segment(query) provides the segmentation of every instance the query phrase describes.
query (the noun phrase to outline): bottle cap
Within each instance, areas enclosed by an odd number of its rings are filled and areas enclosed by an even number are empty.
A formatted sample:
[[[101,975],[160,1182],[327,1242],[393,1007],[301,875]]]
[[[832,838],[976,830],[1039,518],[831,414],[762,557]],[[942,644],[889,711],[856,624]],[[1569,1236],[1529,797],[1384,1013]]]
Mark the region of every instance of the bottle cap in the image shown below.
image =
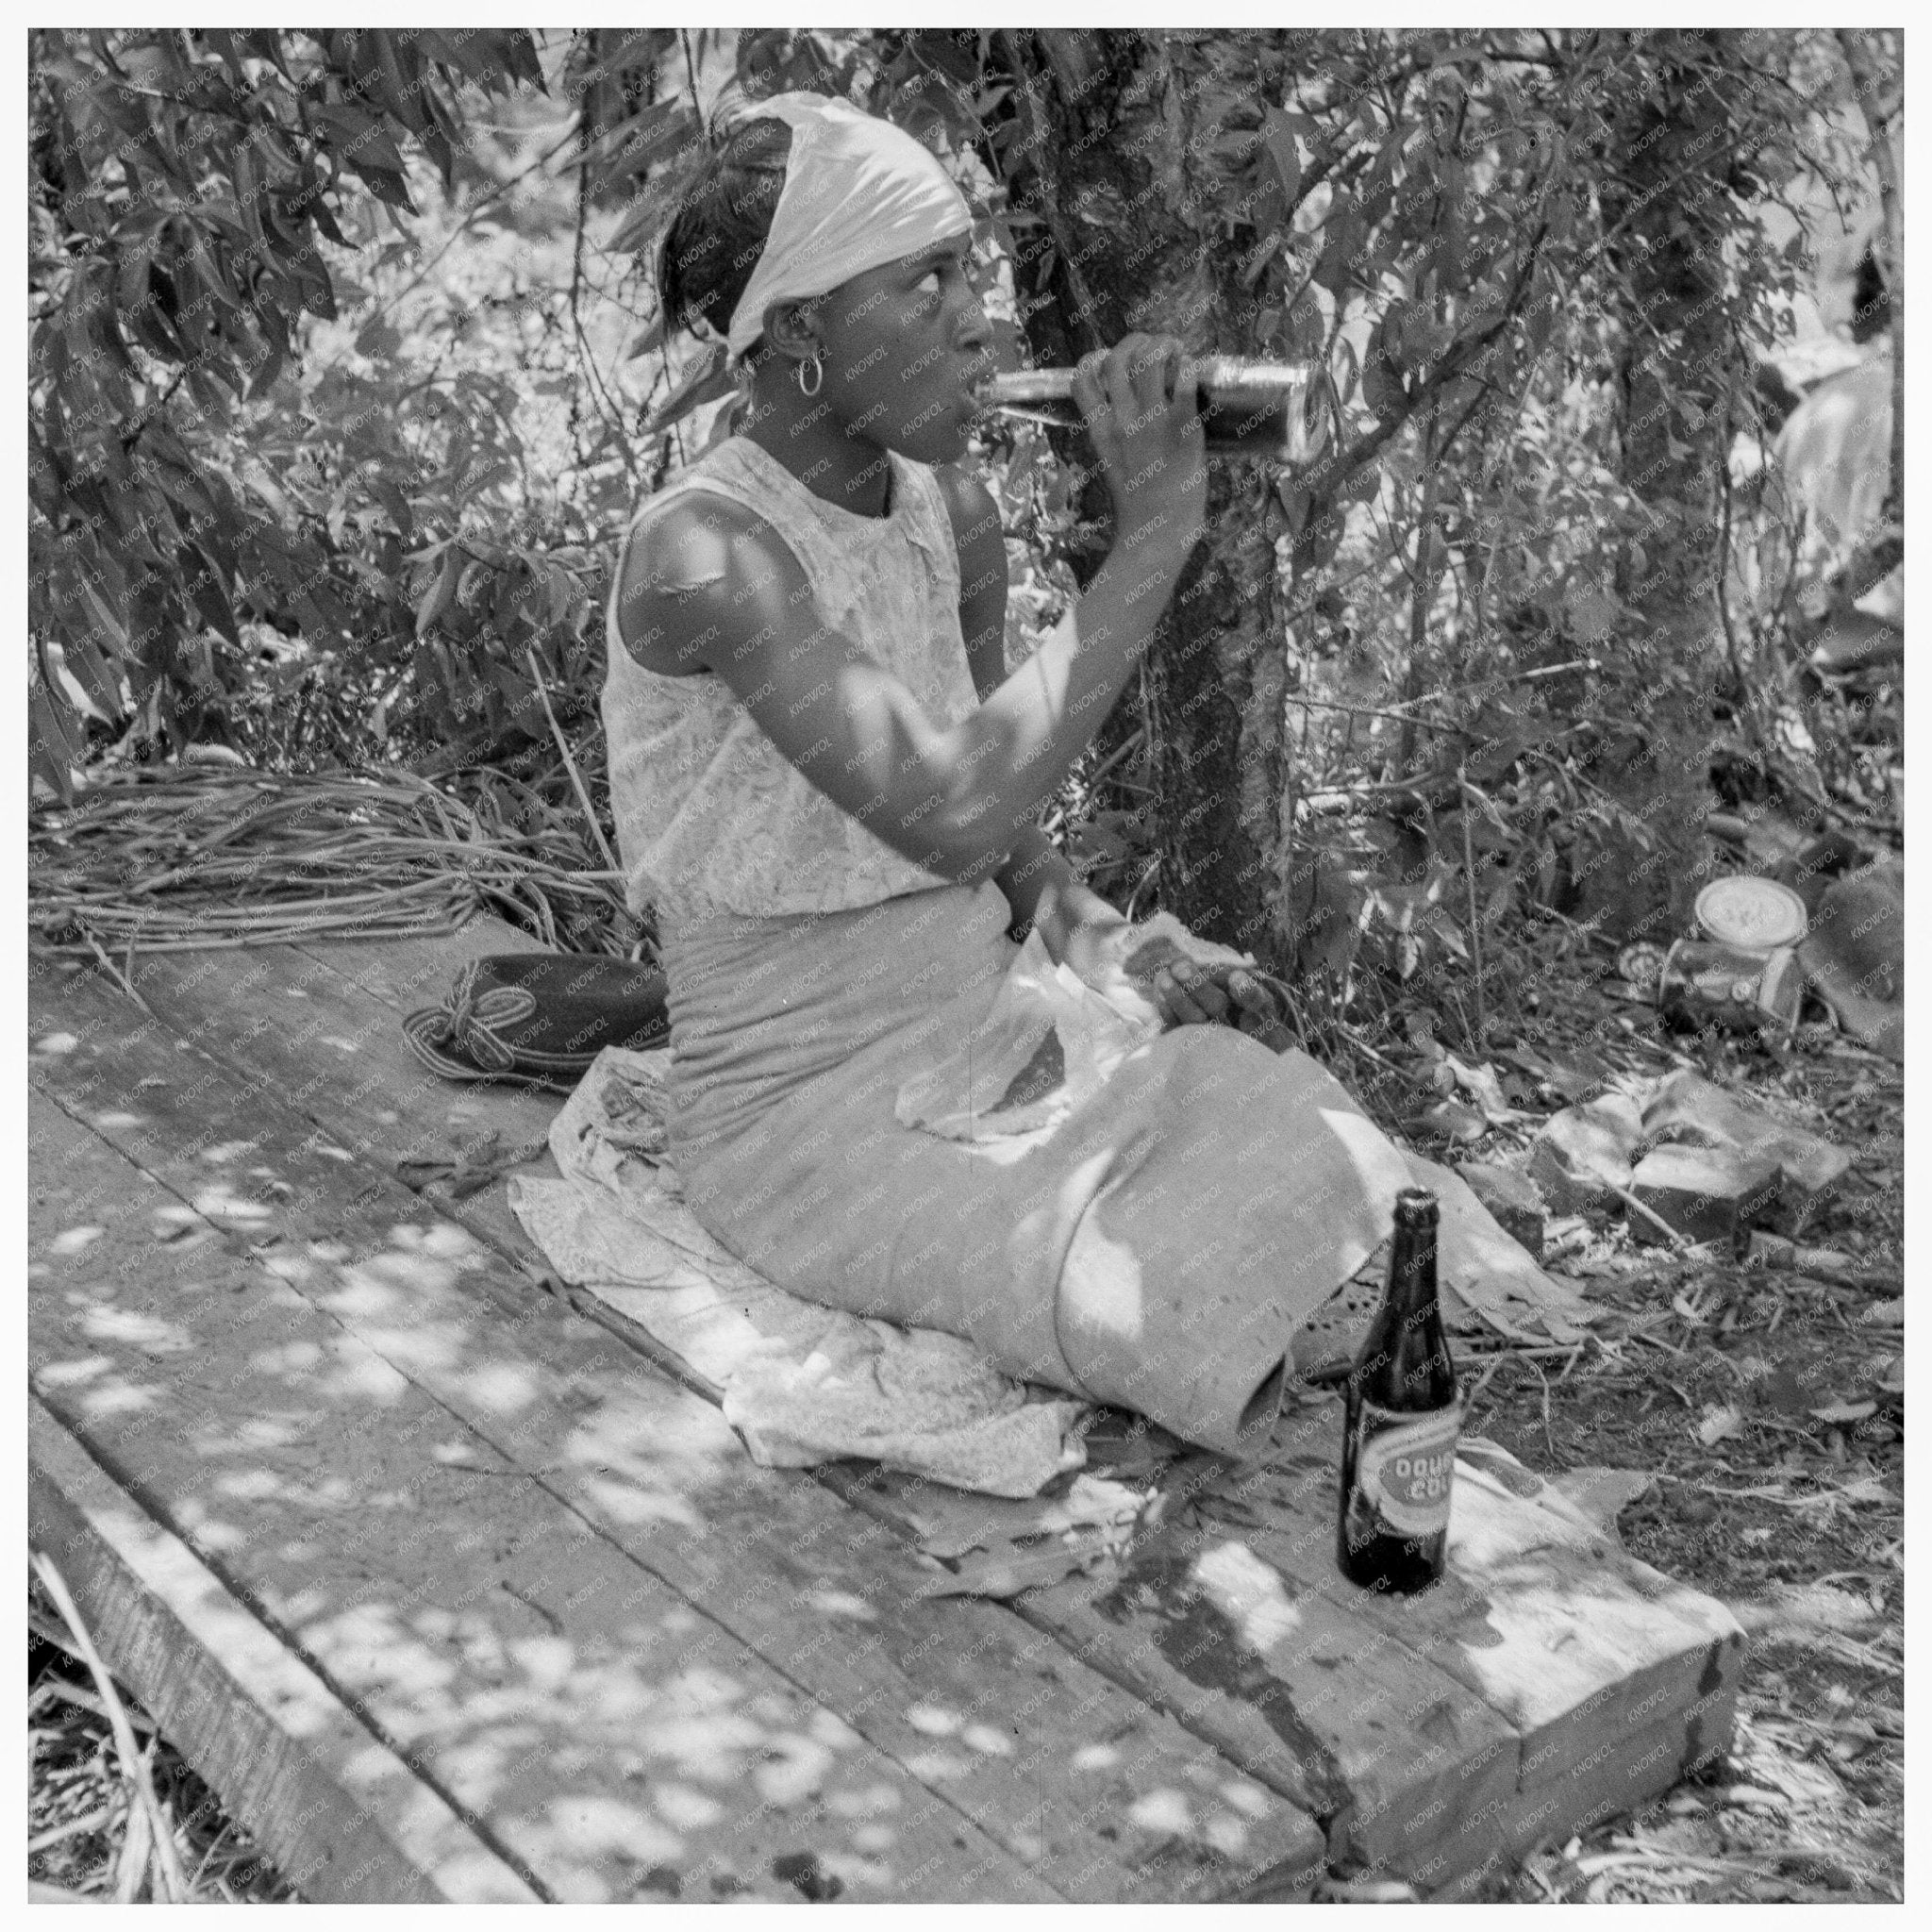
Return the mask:
[[[1709,940],[1757,953],[1767,953],[1778,947],[1796,945],[1807,933],[1808,916],[1804,901],[1796,891],[1771,879],[1741,874],[1715,880],[1697,895],[1694,909],[1697,924]]]
[[[1427,1188],[1410,1187],[1400,1191],[1394,1207],[1397,1223],[1435,1224],[1439,1218],[1439,1204],[1435,1192]]]

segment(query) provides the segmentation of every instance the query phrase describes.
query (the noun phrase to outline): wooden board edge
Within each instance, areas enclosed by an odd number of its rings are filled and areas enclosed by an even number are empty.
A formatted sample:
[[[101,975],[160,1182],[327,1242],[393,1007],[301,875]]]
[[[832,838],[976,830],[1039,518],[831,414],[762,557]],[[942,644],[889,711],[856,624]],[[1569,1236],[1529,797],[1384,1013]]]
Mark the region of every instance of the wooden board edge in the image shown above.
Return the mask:
[[[1505,1843],[1507,1856],[1518,1860],[1545,1836],[1564,1840],[1609,1818],[1643,1809],[1686,1775],[1714,1762],[1729,1749],[1736,1714],[1736,1685],[1729,1682],[1690,1709],[1679,1709],[1652,1726],[1621,1739],[1598,1759],[1588,1758],[1569,1768],[1541,1792],[1524,1791],[1516,1813],[1506,1824]]]
[[[390,1749],[177,1539],[139,1507],[43,1404],[29,1395],[29,1536],[58,1568],[103,1658],[306,1900],[330,1903],[539,1902],[541,1896]]]
[[[1607,1686],[1569,1712],[1561,1724],[1524,1740],[1523,1780],[1525,1789],[1545,1790],[1552,1782],[1570,1778],[1599,1759],[1607,1732],[1620,1740],[1649,1736],[1673,1720],[1689,1729],[1710,1718],[1726,1697],[1734,1700],[1748,1652],[1746,1634],[1735,1625],[1726,1633],[1714,1618],[1712,1626],[1674,1653],[1657,1656],[1614,1686]],[[1679,1690],[1694,1678],[1694,1694],[1679,1702]],[[1718,1605],[1727,1621],[1728,1607]]]
[[[674,1349],[601,1296],[595,1287],[571,1283],[552,1274],[558,1298],[575,1313],[591,1322],[646,1359],[671,1381],[722,1409],[724,1387],[699,1373]],[[472,1220],[459,1223],[478,1240],[489,1243],[489,1236]],[[439,1209],[452,1205],[437,1202]],[[452,1204],[459,1210],[464,1203]],[[448,1218],[459,1219],[459,1211]]]
[[[1605,1741],[1591,1757],[1525,1785],[1511,1803],[1459,1821],[1455,1827],[1400,1860],[1396,1869],[1433,1903],[1465,1902],[1484,1896],[1541,1842],[1560,1842],[1619,1814],[1637,1812],[1659,1797],[1687,1774],[1708,1765],[1729,1749],[1737,1713],[1738,1679],[1731,1674],[1691,1707],[1678,1708],[1650,1725]]]

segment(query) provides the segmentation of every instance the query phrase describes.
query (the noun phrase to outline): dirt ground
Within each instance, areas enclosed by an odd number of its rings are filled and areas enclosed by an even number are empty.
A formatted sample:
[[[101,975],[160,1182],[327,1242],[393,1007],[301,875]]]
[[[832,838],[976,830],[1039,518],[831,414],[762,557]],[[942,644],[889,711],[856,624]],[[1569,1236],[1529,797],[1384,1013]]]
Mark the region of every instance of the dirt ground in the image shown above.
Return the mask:
[[[1615,1231],[1557,1266],[1612,1314],[1575,1361],[1498,1356],[1469,1423],[1543,1473],[1594,1465],[1651,1471],[1655,1484],[1621,1512],[1618,1528],[1630,1553],[1728,1603],[1751,1635],[1741,1721],[1730,1758],[1639,1818],[1610,1821],[1577,1842],[1531,1857],[1513,1889],[1517,1899],[1902,1900],[1904,1571],[1902,1069],[1807,1026],[1785,1054],[1730,1045],[1692,1052],[1708,1076],[1853,1149],[1856,1165],[1802,1239],[1851,1257],[1854,1280],[1680,1261]]]

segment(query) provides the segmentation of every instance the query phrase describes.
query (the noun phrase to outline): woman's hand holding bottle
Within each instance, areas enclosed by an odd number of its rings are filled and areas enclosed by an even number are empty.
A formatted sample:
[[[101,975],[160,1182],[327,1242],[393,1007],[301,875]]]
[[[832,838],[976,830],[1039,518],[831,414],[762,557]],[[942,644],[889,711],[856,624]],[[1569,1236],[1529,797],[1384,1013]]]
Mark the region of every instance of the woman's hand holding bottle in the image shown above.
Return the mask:
[[[1077,364],[1073,390],[1112,495],[1118,547],[1154,541],[1174,560],[1185,558],[1206,528],[1207,469],[1196,381],[1185,368],[1183,347],[1177,338],[1132,334],[1109,350],[1095,350]]]

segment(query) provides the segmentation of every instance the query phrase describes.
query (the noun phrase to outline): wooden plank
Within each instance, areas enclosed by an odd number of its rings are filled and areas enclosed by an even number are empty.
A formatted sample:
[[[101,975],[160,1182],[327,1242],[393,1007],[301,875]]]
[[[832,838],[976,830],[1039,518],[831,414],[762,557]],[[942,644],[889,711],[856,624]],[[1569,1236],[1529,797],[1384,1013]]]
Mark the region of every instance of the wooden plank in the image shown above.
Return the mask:
[[[137,1507],[43,1406],[29,1398],[29,1536],[57,1564],[104,1659],[219,1793],[226,1808],[309,1902],[533,1901],[540,1896],[391,1748],[358,1721],[325,1683],[235,1598],[184,1543]]]
[[[1286,1582],[1296,1598],[1294,1643],[1258,1663],[1245,1657],[1241,1641],[1204,1642],[1203,1622],[1212,1626],[1220,1613],[1172,1546],[1127,1608],[1128,1592],[1079,1579],[1024,1595],[1017,1614],[1131,1692],[1209,1740],[1244,1771],[1319,1823],[1341,1857],[1382,1866],[1415,1840],[1391,1835],[1415,1812],[1439,1818],[1451,1801],[1499,1805],[1515,1788],[1519,1756],[1516,1738],[1460,1686],[1413,1656],[1396,1634],[1364,1658],[1359,1621]],[[984,1501],[873,1470],[834,1466],[821,1473],[829,1485],[911,1540],[934,1528],[937,1513],[953,1522]],[[487,1218],[508,1215],[492,1202],[474,1224],[488,1237]],[[1166,1633],[1159,1644],[1148,1641],[1150,1629]],[[1208,1554],[1209,1569],[1231,1558]]]
[[[1571,1516],[1512,1492],[1485,1469],[1460,1464],[1449,1576],[1436,1591],[1396,1603],[1354,1589],[1334,1569],[1333,1545],[1339,1403],[1324,1398],[1285,1412],[1267,1457],[1218,1482],[1199,1502],[1208,1520],[1191,1538],[1169,1541],[1163,1558],[1169,1587],[1210,1550],[1223,1565],[1222,1607],[1250,1600],[1285,1624],[1292,1614],[1301,1643],[1274,1663],[1297,1713],[1324,1665],[1345,1689],[1381,1664],[1316,1632],[1362,1628],[1456,1680],[1520,1741],[1514,1753],[1496,1753],[1479,1727],[1459,1753],[1446,1754],[1433,1788],[1410,1774],[1377,1783],[1377,1765],[1356,1762],[1370,1735],[1363,1721],[1320,1760],[1321,1737],[1284,1737],[1277,1750],[1258,1724],[1285,1695],[1256,1682],[1253,1663],[1232,1704],[1195,1700],[1157,1663],[1158,1646],[1091,1631],[1090,1657],[1214,1736],[1257,1776],[1294,1779],[1313,1764],[1329,1787],[1294,1783],[1294,1793],[1332,1825],[1338,1855],[1402,1873],[1451,1898],[1492,1870],[1497,1845],[1524,1849],[1543,1830],[1563,1836],[1588,1825],[1607,1792],[1633,1806],[1656,1795],[1729,1734],[1743,1664],[1743,1634],[1724,1606],[1636,1561]],[[1202,1575],[1187,1575],[1198,1624],[1170,1656],[1191,1679],[1222,1671],[1240,1647],[1210,1642],[1213,1618],[1200,1607]],[[885,1477],[856,1501],[918,1517],[924,1528],[969,1526],[958,1499],[949,1510]],[[1086,1578],[1023,1597],[1017,1607],[1077,1641],[1070,1601],[1102,1587]],[[1164,1626],[1174,1627],[1175,1604],[1143,1602]],[[1481,1781],[1491,1766],[1513,1765],[1513,1779]],[[987,1517],[1014,1507],[978,1502]]]
[[[647,1896],[816,1896],[1047,1898],[1054,1895],[906,1772],[616,1547],[263,1266],[236,1258],[169,1193],[38,1094],[32,1129],[50,1164],[35,1182],[32,1374],[42,1396],[119,1481],[184,1539],[494,1847],[551,1898],[591,1901]]]
[[[1743,1633],[1724,1606],[1628,1557],[1610,1541],[1508,1490],[1491,1473],[1459,1463],[1448,1578],[1437,1590],[1402,1601],[1386,1600],[1350,1586],[1333,1565],[1338,1403],[1326,1402],[1285,1414],[1268,1457],[1221,1486],[1207,1508],[1224,1517],[1223,1557],[1237,1550],[1302,1591],[1291,1602],[1302,1612],[1311,1592],[1356,1624],[1433,1663],[1482,1702],[1522,1741],[1509,1786],[1477,1790],[1449,1762],[1436,1789],[1364,1787],[1342,1751],[1335,1767],[1357,1805],[1344,1820],[1357,1856],[1450,1895],[1492,1866],[1495,1847],[1520,1852],[1542,1834],[1567,1836],[1613,1808],[1634,1808],[1665,1790],[1729,1734],[1745,1654]]]
[[[1659,1710],[1698,1710],[1712,1730],[1726,1730],[1741,1668],[1743,1634],[1724,1607],[1626,1557],[1612,1543],[1504,1489],[1491,1474],[1465,1465],[1460,1476],[1450,1579],[1422,1601],[1396,1606],[1352,1590],[1335,1572],[1331,1557],[1335,1419],[1322,1409],[1301,1417],[1318,1438],[1278,1443],[1247,1500],[1264,1519],[1241,1546],[1267,1555],[1281,1574],[1308,1580],[1351,1621],[1366,1613],[1380,1633],[1432,1662],[1495,1712],[1519,1738],[1517,1810],[1536,1814],[1552,1790],[1567,1790],[1576,1765],[1596,1765],[1607,1787],[1626,1776],[1625,1760],[1660,1764],[1650,1733]],[[1410,1857],[1452,1814],[1470,1815],[1467,1787],[1453,1806],[1448,1790],[1379,1790],[1354,1784],[1343,1767],[1356,1855],[1391,1853],[1369,1824],[1378,1813],[1395,1812]],[[958,1520],[977,1503],[927,1491],[914,1503],[901,1501],[908,1486],[891,1477],[867,1484],[855,1500],[912,1535]],[[1142,1653],[1141,1672],[1123,1678],[1183,1712],[1203,1708],[1154,1670]],[[1252,1724],[1223,1714],[1246,1739],[1221,1739],[1257,1775],[1274,1754]],[[1320,1786],[1298,1780],[1290,1788],[1298,1801],[1320,1808]],[[1500,1763],[1508,1756],[1489,1740],[1474,1746],[1472,1757]],[[1031,1592],[1020,1607],[1029,1617],[1049,1616],[1047,1596]],[[1606,1760],[1605,1738],[1627,1741],[1625,1757]],[[826,1471],[831,1486],[852,1491],[851,1473]],[[1491,1790],[1474,1809],[1482,1816],[1504,1802]],[[1676,1773],[1675,1762],[1654,1774],[1661,1790]],[[1050,1623],[1072,1641],[1072,1626]]]
[[[1203,1480],[1224,1469],[1216,1457],[1189,1457],[1168,1476],[1170,1529],[1133,1554],[1127,1566],[1023,1593],[1014,1609],[1109,1675],[1208,1738],[1250,1774],[1310,1811],[1324,1827],[1335,1861],[1407,1874],[1409,1860],[1431,1854],[1432,1840],[1416,1834],[1469,1810],[1507,1810],[1517,1790],[1522,1742],[1504,1718],[1404,1642],[1401,1630],[1377,1629],[1308,1585],[1295,1569],[1262,1560],[1247,1529],[1224,1519],[1228,1507]],[[874,1473],[862,1480],[834,1464],[824,1477],[858,1506],[912,1533],[974,1533],[976,1517],[998,1528],[1020,1506],[938,1490],[894,1473]]]
[[[1601,1747],[1605,1738],[1645,1729],[1668,1710],[1691,1707],[1717,1683],[1737,1685],[1744,1649],[1743,1630],[1721,1604],[1627,1557],[1613,1541],[1509,1488],[1494,1473],[1465,1458],[1457,1462],[1447,1573],[1441,1585],[1413,1598],[1391,1600],[1348,1585],[1332,1562],[1341,1403],[1332,1397],[1284,1418],[1266,1463],[1225,1491],[1232,1503],[1257,1519],[1251,1545],[1268,1560],[1290,1567],[1349,1611],[1431,1658],[1503,1716],[1523,1738],[1522,1783],[1538,1790]]]
[[[983,1505],[986,1499],[888,1474],[868,1464],[851,1462],[814,1472],[836,1492],[855,1501],[912,1541],[932,1528],[936,1507],[951,1522]],[[1278,1897],[1310,1887],[1324,1861],[1322,1832],[1307,1814],[1309,1788],[1303,1784],[1286,1792],[1246,1786],[1224,1765],[1218,1775],[1254,1815],[1289,1798],[1281,1812],[1291,1829],[1270,1852]],[[1156,1818],[1169,1812],[1218,1835],[1224,1844],[1241,1843],[1246,1829],[1232,1811],[1217,1807],[1199,1819],[1198,1790],[1213,1780],[1206,1760],[1217,1755],[1191,1746],[1136,1799],[1118,1794],[1130,1815]],[[594,1295],[565,1291],[567,1301],[669,1369],[678,1380],[715,1403],[721,1391],[661,1348],[656,1340]],[[510,1257],[527,1252],[528,1243],[501,1193],[492,1189],[447,1210],[481,1238]],[[320,982],[304,981],[344,1033],[375,1040],[400,1007],[402,994],[391,990],[375,1012],[346,991],[331,999]],[[1185,1729],[1174,1718],[1141,1713],[1141,1687],[1129,1683],[1129,1696],[1117,1697],[1137,1727],[1153,1727],[1168,1736],[1162,1752],[1135,1754],[1144,1767],[1175,1756],[1172,1733]],[[380,970],[380,961],[356,961],[356,986],[404,987],[416,976],[406,969]],[[1083,1807],[1106,1833],[1118,1831],[1106,1804]],[[405,1128],[412,1124],[415,1091],[395,1095]],[[1011,1612],[974,1605],[972,1613],[996,1625]],[[1041,1635],[1065,1636],[1046,1619],[1026,1616]],[[345,947],[313,947],[311,956],[329,964]],[[1215,1875],[1208,1861],[1189,1890],[1190,1896]],[[1106,1864],[1090,1849],[1084,1872],[1096,1876]],[[1100,1685],[1089,1687],[1085,1702],[1095,1701],[1110,1674],[1102,1664]],[[376,955],[400,949],[376,942],[364,949]],[[1256,1774],[1252,1758],[1237,1757],[1236,1763]],[[270,1034],[250,1030],[249,1041],[266,1041]],[[1075,1641],[1086,1643],[1092,1634],[1083,1627]],[[496,949],[493,935],[476,950]],[[1237,1883],[1233,1873],[1223,1873],[1218,1879]]]
[[[473,1143],[495,1127],[505,1148],[542,1141],[563,1098],[546,1090],[505,1082],[455,1083],[423,1068],[401,1044],[400,1018],[412,1010],[439,1006],[464,964],[485,955],[543,953],[542,944],[498,917],[479,914],[455,934],[410,941],[338,941],[255,951],[268,976],[263,989],[296,989],[310,1013],[327,1006],[329,1037],[349,1041],[384,1093],[354,1144],[381,1150],[388,1164],[406,1154]],[[558,1171],[547,1153],[518,1171],[555,1176]],[[268,1019],[260,1001],[243,993],[252,1026]],[[368,997],[343,1000],[343,979]],[[518,1254],[531,1256],[531,1244],[515,1230]],[[223,1044],[231,1048],[240,1043],[230,1032]],[[506,1208],[503,1220],[514,1230]]]
[[[1236,1697],[1234,1704],[1250,1706],[1244,1710],[1227,1708],[1202,1695],[1201,1672],[1215,1668],[1214,1647],[1198,1648],[1200,1631],[1194,1633],[1194,1647],[1180,1645],[1186,1664],[1176,1673],[1173,1657],[1159,1658],[1158,1646],[1092,1627],[1091,1619],[1078,1613],[1058,1617],[1045,1593],[1033,1593],[1019,1606],[1022,1614],[1072,1645],[1087,1645],[1082,1654],[1138,1692],[1182,1715],[1197,1728],[1214,1736],[1252,1773],[1287,1785],[1291,1795],[1320,1810],[1337,1827],[1338,1848],[1350,1856],[1385,1863],[1400,1858],[1412,1867],[1437,1861],[1437,1849],[1424,1834],[1454,1817],[1500,1813],[1507,1797],[1493,1780],[1510,1760],[1507,1746],[1464,1723],[1461,1741],[1443,1752],[1447,1758],[1462,1753],[1462,1776],[1452,1775],[1443,1766],[1433,1786],[1415,1774],[1415,1765],[1402,1766],[1391,1776],[1386,1762],[1388,1747],[1361,1725],[1336,1734],[1342,1754],[1325,1759],[1309,1746],[1321,1740],[1320,1722],[1313,1732],[1291,1726],[1293,1764],[1284,1762],[1282,1727],[1268,1721],[1265,1712],[1279,1716],[1284,1706],[1300,1724],[1300,1703],[1312,1701],[1319,1713],[1324,1707],[1324,1680],[1359,1671],[1360,1658],[1345,1666],[1336,1660],[1349,1656],[1348,1649],[1304,1641],[1305,1649],[1285,1658],[1291,1675],[1310,1680],[1262,1696],[1258,1714],[1253,1698]],[[1212,1609],[1214,1590],[1203,1590],[1191,1559],[1177,1568],[1170,1561],[1158,1584],[1169,1589],[1168,1602],[1142,1601],[1141,1611],[1158,1608],[1173,1622],[1200,1621],[1204,1602]],[[889,1478],[862,1500],[899,1530],[915,1533],[925,1525],[913,1511],[897,1508]],[[1537,1771],[1553,1779],[1580,1753],[1554,1747],[1551,1736],[1540,1736]],[[1586,1691],[1558,1706],[1557,1715],[1580,1738],[1597,1707],[1585,1702]],[[1414,1664],[1418,1632],[1407,1616],[1400,1630],[1379,1633]],[[1224,1570],[1257,1553],[1246,1545],[1255,1540],[1238,1538],[1232,1550],[1225,1546],[1213,1554]],[[1463,1690],[1482,1691],[1480,1673],[1446,1672]],[[364,1013],[358,1022],[372,1041],[389,1024],[382,1016]],[[1359,1625],[1349,1625],[1353,1607],[1343,1604],[1344,1620],[1333,1636],[1356,1638]],[[1324,1607],[1295,1605],[1303,1625],[1322,1620]],[[492,1192],[489,1197],[506,1227],[491,1231],[500,1241],[508,1231],[508,1217]],[[1432,1707],[1409,1693],[1400,1707],[1411,1714]],[[1307,1522],[1275,1527],[1306,1541]],[[1640,1687],[1625,1703],[1641,1705],[1656,1687]],[[851,1475],[835,1470],[824,1472],[828,1481],[849,1487]],[[1324,1521],[1318,1534],[1324,1557],[1330,1527]],[[1409,1692],[1428,1686],[1426,1672],[1419,1683],[1409,1682]],[[1387,1690],[1387,1670],[1376,1674],[1377,1687]],[[1420,1647],[1426,1649],[1441,1641],[1437,1633]],[[1243,1587],[1237,1581],[1229,1585],[1238,1600]],[[1507,1691],[1512,1672],[1505,1670],[1502,1680]],[[1533,1726],[1535,1713],[1519,1711]],[[1083,1585],[1072,1584],[1060,1589],[1077,1592]],[[1249,1661],[1230,1652],[1244,1670]],[[1439,1729],[1446,1720],[1438,1712]],[[1641,1609],[1633,1612],[1641,1625]]]
[[[538,954],[551,950],[526,933],[492,913],[475,914],[456,933],[399,942],[392,940],[317,940],[288,949],[326,964],[341,974],[355,981],[383,1004],[402,1012],[437,1006],[465,963],[491,954]]]
[[[1606,1819],[1639,1810],[1680,1778],[1708,1765],[1724,1749],[1735,1691],[1727,1686],[1706,1701],[1633,1733],[1607,1738],[1592,1753],[1553,1777],[1525,1785],[1509,1806],[1466,1814],[1414,1867],[1414,1879],[1437,1902],[1478,1896],[1539,1845],[1558,1845]],[[1707,1725],[1714,1712],[1724,1722]]]
[[[924,1576],[897,1541],[806,1477],[753,1467],[714,1407],[669,1386],[626,1350],[521,1280],[496,1257],[393,1184],[356,1172],[349,1200],[332,1138],[274,1097],[299,1076],[270,1028],[250,1041],[253,1068],[234,1072],[175,1049],[170,1025],[147,1023],[91,975],[78,975],[42,1002],[35,1035],[65,1034],[68,1051],[36,1054],[37,1078],[85,1105],[98,1130],[225,1224],[282,1254],[291,1288],[357,1334],[633,1556],[828,1706],[1053,1885],[1091,1898],[1213,1896],[1271,1870],[1302,1870],[1320,1857],[1321,1837],[1306,1817],[995,1605],[914,1599]],[[449,1266],[415,1274],[404,1311],[382,1286],[405,1234],[417,1254],[432,1240]],[[202,1156],[225,1151],[237,1182],[210,1190]],[[164,974],[142,966],[142,993],[171,1016]],[[507,1412],[501,1386],[513,1373],[518,1402]],[[308,1101],[328,1114],[326,1087]]]
[[[1130,1560],[1125,1576],[1075,1576],[1021,1598],[1020,1612],[1093,1665],[1213,1741],[1245,1770],[1311,1812],[1327,1833],[1331,1859],[1405,1875],[1417,1847],[1405,1824],[1419,1814],[1483,1807],[1514,1794],[1520,1740],[1497,1715],[1399,1640],[1350,1617],[1297,1577],[1269,1567],[1247,1547],[1242,1532],[1210,1522],[1172,1533]]]

